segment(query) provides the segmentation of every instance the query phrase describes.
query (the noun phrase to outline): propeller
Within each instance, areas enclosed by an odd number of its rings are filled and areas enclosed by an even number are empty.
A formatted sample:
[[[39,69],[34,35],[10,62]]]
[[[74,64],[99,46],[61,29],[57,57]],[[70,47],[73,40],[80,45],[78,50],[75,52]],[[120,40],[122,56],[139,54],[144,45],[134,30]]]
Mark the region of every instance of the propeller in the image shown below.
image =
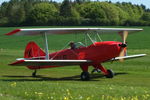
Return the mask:
[[[123,31],[123,34],[121,34],[123,41],[123,43],[118,45],[121,47],[121,51],[120,52],[119,57],[123,57],[125,54],[125,47],[127,47],[126,40],[128,35],[128,31]],[[122,62],[125,60],[123,59],[118,60],[121,62]]]

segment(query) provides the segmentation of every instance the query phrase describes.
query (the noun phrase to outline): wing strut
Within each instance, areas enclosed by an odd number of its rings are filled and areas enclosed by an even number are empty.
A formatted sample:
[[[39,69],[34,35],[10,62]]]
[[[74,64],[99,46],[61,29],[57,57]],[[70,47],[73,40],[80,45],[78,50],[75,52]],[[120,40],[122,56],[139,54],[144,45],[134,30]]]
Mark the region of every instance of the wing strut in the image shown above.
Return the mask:
[[[87,34],[88,38],[90,39],[93,44],[94,44],[94,42],[88,33]]]
[[[46,57],[44,58],[47,60],[49,60],[49,56],[48,45],[47,37],[47,33],[45,31],[44,36],[45,48]]]

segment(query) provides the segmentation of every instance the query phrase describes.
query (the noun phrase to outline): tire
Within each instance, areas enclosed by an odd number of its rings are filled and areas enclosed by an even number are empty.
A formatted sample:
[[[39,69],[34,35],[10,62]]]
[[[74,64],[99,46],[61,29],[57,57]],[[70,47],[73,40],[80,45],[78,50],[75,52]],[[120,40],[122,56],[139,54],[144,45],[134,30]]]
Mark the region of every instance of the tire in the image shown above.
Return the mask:
[[[32,73],[32,77],[36,77],[36,70]]]
[[[114,72],[110,69],[107,70],[108,74],[107,76],[106,74],[106,78],[113,78],[114,76]]]
[[[80,76],[82,81],[86,81],[90,80],[90,76],[89,72],[82,72],[81,75],[82,76]]]

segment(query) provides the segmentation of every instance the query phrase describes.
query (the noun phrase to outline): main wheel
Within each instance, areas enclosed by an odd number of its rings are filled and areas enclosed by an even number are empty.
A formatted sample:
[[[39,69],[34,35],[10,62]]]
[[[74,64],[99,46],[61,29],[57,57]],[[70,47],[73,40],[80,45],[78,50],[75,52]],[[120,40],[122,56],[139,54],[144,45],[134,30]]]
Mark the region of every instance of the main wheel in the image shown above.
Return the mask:
[[[86,81],[90,80],[90,76],[89,72],[82,72],[81,75],[81,80]]]
[[[114,72],[110,69],[107,70],[108,74],[107,73],[106,78],[113,78],[114,76]]]
[[[36,77],[36,70],[32,73],[32,77]]]

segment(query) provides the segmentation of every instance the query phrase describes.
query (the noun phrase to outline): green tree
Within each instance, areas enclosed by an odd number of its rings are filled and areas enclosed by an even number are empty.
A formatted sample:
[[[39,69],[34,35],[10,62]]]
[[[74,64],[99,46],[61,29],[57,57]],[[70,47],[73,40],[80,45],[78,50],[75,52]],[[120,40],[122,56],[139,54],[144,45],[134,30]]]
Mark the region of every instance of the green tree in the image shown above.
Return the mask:
[[[88,3],[85,3],[80,5],[78,9],[80,11],[81,17],[83,17],[85,19],[89,19],[90,23],[89,21],[90,24],[93,23],[93,25],[118,25],[123,22],[123,21],[127,19],[126,16],[126,15],[123,10],[116,6],[116,5],[106,2],[92,2]]]
[[[71,12],[72,8],[70,0],[64,0],[61,5],[60,8],[60,16],[69,17],[73,16],[72,15]]]
[[[8,3],[7,2],[3,2],[1,6],[0,7],[0,17],[6,17],[7,15],[6,11],[7,12]]]
[[[143,20],[145,21],[149,21],[150,23],[150,12],[145,12],[142,17]]]
[[[86,2],[90,2],[90,0],[75,0],[76,3],[81,4]]]
[[[15,0],[11,3],[9,3],[9,5],[7,9],[7,12],[10,12],[8,13],[7,14],[10,26],[11,25],[17,26],[20,25],[25,19],[25,13],[24,9],[21,4],[18,3],[17,0],[15,2]]]
[[[54,18],[58,13],[58,11],[54,5],[49,3],[44,3],[46,2],[42,3],[39,3],[35,4],[32,10],[29,15],[30,17],[29,18],[31,22],[37,25],[47,25],[50,19]]]
[[[150,9],[145,9],[147,8],[143,5],[134,5],[131,3],[122,2],[122,3],[116,2],[118,3],[104,2],[98,2],[98,0],[93,2],[89,0],[74,0],[74,2],[71,0],[65,0],[61,3],[53,2],[53,0],[10,0],[9,2],[5,2],[0,5],[0,25],[18,26],[25,25],[150,25]]]
[[[127,3],[123,2],[123,3],[116,5],[119,7],[128,14],[128,19],[129,19],[133,20],[131,19],[135,20],[139,20],[143,14],[144,11],[142,7],[136,5],[130,4],[132,3]]]
[[[8,19],[6,11],[8,6],[8,3],[7,2],[3,2],[1,6],[0,7],[0,25],[2,26],[6,26],[4,25],[8,24],[9,20],[8,22]]]
[[[79,25],[80,23],[80,15],[74,7],[72,7],[72,5],[71,1],[67,0],[64,0],[61,6],[60,7],[60,15],[59,13],[60,17],[57,19],[60,20],[60,23],[58,24],[63,25]]]

